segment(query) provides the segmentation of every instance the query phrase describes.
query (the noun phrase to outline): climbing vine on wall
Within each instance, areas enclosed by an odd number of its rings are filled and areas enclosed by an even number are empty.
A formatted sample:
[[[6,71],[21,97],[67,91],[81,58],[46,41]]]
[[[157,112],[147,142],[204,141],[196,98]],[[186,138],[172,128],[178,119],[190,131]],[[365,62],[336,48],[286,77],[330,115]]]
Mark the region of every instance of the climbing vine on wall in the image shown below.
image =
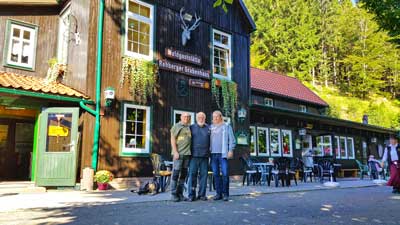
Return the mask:
[[[237,84],[233,81],[215,79],[215,77],[212,81],[212,94],[215,101],[219,109],[221,109],[224,116],[231,117],[232,119],[233,120],[237,106],[237,100],[238,96],[237,91]]]
[[[132,96],[134,101],[143,104],[147,103],[148,98],[152,98],[155,85],[157,81],[158,68],[157,64],[152,61],[147,61],[131,58],[133,57],[124,56],[122,62],[122,67],[120,79],[120,87],[122,87],[126,81],[129,83],[129,91]]]
[[[216,0],[213,5],[214,8],[218,7],[222,7],[222,8],[226,14],[228,11],[227,4],[232,4],[233,2],[233,0]]]

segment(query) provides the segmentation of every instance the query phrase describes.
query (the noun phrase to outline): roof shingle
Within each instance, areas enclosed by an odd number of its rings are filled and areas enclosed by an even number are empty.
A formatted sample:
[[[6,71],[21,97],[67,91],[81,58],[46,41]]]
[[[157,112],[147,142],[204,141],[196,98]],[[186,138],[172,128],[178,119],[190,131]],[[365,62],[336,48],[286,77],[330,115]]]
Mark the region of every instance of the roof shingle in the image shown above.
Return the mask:
[[[251,68],[251,73],[250,71],[251,79],[251,88],[258,91],[269,93],[281,96],[287,97],[306,102],[323,106],[328,106],[328,104],[317,95],[298,80],[298,79],[284,75],[274,72],[267,71],[255,68]]]
[[[12,88],[30,91],[46,93],[51,94],[62,95],[72,97],[85,98],[89,98],[82,93],[71,88],[61,83],[53,82],[46,85],[44,79],[42,78],[35,77],[0,71],[0,87]]]

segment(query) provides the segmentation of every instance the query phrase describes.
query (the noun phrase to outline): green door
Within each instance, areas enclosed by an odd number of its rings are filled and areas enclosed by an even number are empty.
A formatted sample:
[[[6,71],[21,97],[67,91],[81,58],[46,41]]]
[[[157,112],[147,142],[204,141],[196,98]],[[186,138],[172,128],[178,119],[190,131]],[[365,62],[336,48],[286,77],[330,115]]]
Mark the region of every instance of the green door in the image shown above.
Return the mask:
[[[37,169],[36,186],[75,186],[77,162],[77,145],[79,108],[48,108],[41,112],[37,154]]]

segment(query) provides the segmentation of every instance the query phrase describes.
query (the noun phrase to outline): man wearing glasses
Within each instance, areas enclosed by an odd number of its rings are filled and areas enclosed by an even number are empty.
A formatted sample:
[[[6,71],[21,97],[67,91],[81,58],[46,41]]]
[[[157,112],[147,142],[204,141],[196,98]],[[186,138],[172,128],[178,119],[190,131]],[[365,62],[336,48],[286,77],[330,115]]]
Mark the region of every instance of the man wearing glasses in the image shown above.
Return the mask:
[[[190,114],[185,112],[180,116],[180,122],[174,125],[170,130],[171,134],[171,143],[173,159],[173,166],[171,186],[171,200],[176,202],[184,200],[184,201],[188,200],[183,196],[184,185],[185,181],[188,171],[188,167],[191,154],[191,140],[190,119]]]

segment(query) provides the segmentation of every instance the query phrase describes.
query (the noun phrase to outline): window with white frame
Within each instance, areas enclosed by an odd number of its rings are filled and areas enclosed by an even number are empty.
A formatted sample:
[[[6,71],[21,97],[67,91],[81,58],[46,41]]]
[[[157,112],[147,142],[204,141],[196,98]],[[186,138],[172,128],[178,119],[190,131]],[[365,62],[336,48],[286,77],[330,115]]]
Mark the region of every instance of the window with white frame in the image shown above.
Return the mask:
[[[256,135],[255,128],[254,126],[250,126],[250,153],[251,155],[255,155],[257,154],[256,151]]]
[[[335,141],[334,142],[336,146],[335,145],[335,150],[336,158],[340,158],[341,154],[339,153],[341,152],[340,149],[340,141],[338,136],[335,136],[334,139]]]
[[[261,127],[257,127],[257,152],[258,156],[269,156],[268,145],[269,147],[268,140],[268,128]]]
[[[346,159],[348,158],[347,153],[347,144],[346,137],[339,137],[339,141],[340,155],[342,159]]]
[[[124,104],[123,111],[123,118],[122,141],[122,149],[121,151],[122,155],[126,154],[135,153],[150,153],[150,107],[130,104]]]
[[[194,124],[195,122],[195,114],[194,112],[178,110],[174,110],[173,113],[173,125],[180,122],[181,115],[184,113],[188,113],[190,115],[189,124]]]
[[[331,137],[330,135],[327,135],[323,136],[318,136],[317,139],[317,152],[315,152],[315,155],[320,156],[328,156],[332,155],[332,142]]]
[[[58,50],[57,54],[58,62],[62,64],[67,64],[68,53],[68,49],[70,36],[70,18],[71,10],[69,6],[68,8],[64,9],[61,15],[60,14],[59,23]]]
[[[292,157],[293,155],[292,137],[292,133],[291,130],[282,130],[282,152],[284,157]]]
[[[350,137],[347,137],[347,153],[348,159],[353,159],[355,158],[354,147],[354,139]]]
[[[5,59],[6,65],[12,66],[16,66],[25,68],[30,69],[34,69],[35,62],[36,48],[37,30],[38,30],[37,26],[16,21],[8,20],[7,23],[7,29],[9,32],[7,38],[7,52],[5,55]]]
[[[302,112],[307,112],[307,106],[303,105],[300,105],[299,107],[299,111]]]
[[[271,156],[281,156],[281,152],[280,131],[279,129],[271,128],[269,130],[269,142],[270,152]]]
[[[213,32],[213,68],[213,76],[216,78],[220,78],[224,79],[231,80],[231,48],[231,35],[214,29]]]
[[[264,105],[267,106],[273,107],[274,106],[274,102],[272,98],[264,98]]]
[[[154,6],[138,0],[127,0],[126,3],[125,30],[125,55],[126,55],[138,58],[143,58],[148,60],[152,60],[153,54],[153,37],[154,16],[153,9],[154,11]]]

